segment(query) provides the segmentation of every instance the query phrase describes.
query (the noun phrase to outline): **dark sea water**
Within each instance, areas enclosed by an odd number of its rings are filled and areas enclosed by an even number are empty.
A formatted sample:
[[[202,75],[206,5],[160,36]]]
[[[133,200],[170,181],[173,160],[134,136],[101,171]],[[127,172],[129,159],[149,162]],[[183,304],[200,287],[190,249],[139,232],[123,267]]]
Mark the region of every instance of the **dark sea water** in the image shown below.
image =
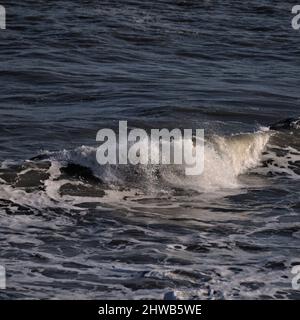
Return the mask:
[[[269,124],[290,117],[300,117],[300,32],[291,28],[291,10],[297,1],[174,0],[146,1],[23,1],[1,1],[7,12],[7,29],[0,32],[0,265],[6,267],[8,289],[0,291],[1,299],[58,299],[162,298],[171,290],[178,298],[207,299],[300,299],[300,293],[292,288],[292,267],[300,263],[300,131],[296,127],[281,131],[269,130]],[[117,128],[119,120],[127,120],[130,128],[204,128],[207,139],[204,174],[194,177],[184,177],[171,167],[147,167],[98,166],[95,155],[97,131],[102,128]]]

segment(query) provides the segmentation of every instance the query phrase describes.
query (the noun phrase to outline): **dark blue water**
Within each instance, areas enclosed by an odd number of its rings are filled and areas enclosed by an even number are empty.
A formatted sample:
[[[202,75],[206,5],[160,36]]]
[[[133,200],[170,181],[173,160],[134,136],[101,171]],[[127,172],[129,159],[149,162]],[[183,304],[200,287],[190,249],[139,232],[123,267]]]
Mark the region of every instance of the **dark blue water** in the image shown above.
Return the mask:
[[[299,291],[293,290],[291,284],[291,267],[300,262],[299,175],[300,148],[299,131],[271,133],[265,128],[275,121],[288,117],[298,117],[300,113],[300,32],[293,30],[291,25],[293,1],[204,1],[197,0],[125,1],[25,1],[1,1],[7,12],[7,30],[0,30],[0,187],[0,263],[7,268],[7,291],[0,291],[2,298],[162,298],[167,291],[175,291],[178,298],[284,298],[288,299],[299,298]],[[95,162],[96,132],[102,128],[117,128],[119,120],[127,120],[130,127],[149,128],[204,128],[208,137],[214,137],[216,146],[207,150],[206,171],[202,177],[187,180],[173,172],[160,172],[159,178],[149,169],[99,168]],[[233,133],[250,135],[230,137]]]

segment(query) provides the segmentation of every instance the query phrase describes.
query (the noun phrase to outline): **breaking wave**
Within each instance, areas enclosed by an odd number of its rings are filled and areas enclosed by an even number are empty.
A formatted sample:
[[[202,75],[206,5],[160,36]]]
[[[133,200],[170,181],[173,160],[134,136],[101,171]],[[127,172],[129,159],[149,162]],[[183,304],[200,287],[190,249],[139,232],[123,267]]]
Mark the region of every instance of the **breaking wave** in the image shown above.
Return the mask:
[[[229,137],[213,136],[205,142],[204,155],[204,172],[197,176],[185,176],[185,165],[99,165],[96,160],[96,147],[82,146],[73,150],[65,150],[57,152],[47,152],[23,163],[15,164],[2,164],[0,189],[1,199],[22,205],[26,203],[29,207],[39,209],[51,207],[58,207],[70,210],[76,209],[78,204],[89,202],[114,202],[134,195],[165,194],[171,194],[179,190],[200,193],[215,193],[242,187],[240,175],[247,173],[261,165],[263,153],[272,134],[268,132],[261,131],[254,133],[234,135]]]

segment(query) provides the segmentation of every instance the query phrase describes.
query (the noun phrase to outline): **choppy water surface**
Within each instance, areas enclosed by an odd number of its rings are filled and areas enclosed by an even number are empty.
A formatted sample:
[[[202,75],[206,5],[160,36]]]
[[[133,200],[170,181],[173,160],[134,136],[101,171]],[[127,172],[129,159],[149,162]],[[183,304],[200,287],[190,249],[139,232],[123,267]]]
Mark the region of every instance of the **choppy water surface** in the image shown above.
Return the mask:
[[[292,1],[186,1],[72,1],[27,1],[13,5],[4,1],[7,12],[7,30],[0,30],[0,161],[0,264],[7,268],[7,289],[0,292],[0,298],[65,298],[69,299],[108,298],[162,298],[170,290],[179,298],[208,299],[299,299],[299,291],[291,289],[292,266],[300,264],[300,130],[295,127],[278,131],[269,129],[269,124],[287,117],[299,117],[299,73],[300,33],[291,28]],[[200,177],[184,176],[180,168],[172,166],[99,166],[96,161],[96,132],[102,128],[117,128],[119,120],[127,120],[130,127],[149,128],[204,128],[207,140],[205,147],[205,171]]]

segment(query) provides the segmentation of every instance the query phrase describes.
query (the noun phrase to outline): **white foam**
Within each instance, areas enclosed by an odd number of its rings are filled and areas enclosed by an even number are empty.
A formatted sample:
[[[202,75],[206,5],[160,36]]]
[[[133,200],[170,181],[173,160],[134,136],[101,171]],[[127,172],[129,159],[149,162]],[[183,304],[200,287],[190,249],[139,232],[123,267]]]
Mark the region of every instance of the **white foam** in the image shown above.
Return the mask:
[[[150,165],[128,166],[108,165],[100,166],[96,160],[96,148],[85,146],[69,151],[65,150],[55,153],[47,152],[51,160],[51,165],[48,171],[50,177],[44,182],[45,191],[40,190],[29,193],[20,188],[14,188],[6,184],[0,184],[0,194],[2,199],[10,200],[17,204],[30,206],[37,209],[53,207],[63,208],[67,210],[78,209],[78,204],[85,202],[110,203],[122,202],[124,197],[139,198],[141,194],[145,196],[154,192],[166,193],[174,188],[190,189],[213,194],[217,191],[229,189],[240,188],[241,184],[239,180],[240,175],[259,165],[263,151],[270,137],[269,132],[259,132],[251,134],[243,134],[226,137],[215,136],[205,144],[204,165],[204,172],[198,176],[185,176],[185,165]],[[69,163],[75,163],[89,168],[109,186],[104,197],[96,197],[61,195],[60,188],[67,183],[75,185],[85,184],[85,182],[64,179],[60,179],[60,168]],[[121,191],[121,187],[126,187],[126,191]]]
[[[96,148],[84,146],[71,151],[63,151],[53,156],[55,161],[64,162],[71,162],[88,167],[99,177],[106,182],[112,184],[123,182],[126,186],[134,172],[139,175],[138,180],[140,187],[147,185],[154,185],[162,181],[157,180],[161,178],[172,185],[190,188],[201,191],[223,188],[233,188],[239,186],[238,176],[259,165],[263,151],[271,135],[267,132],[256,132],[258,133],[235,135],[228,137],[215,136],[210,142],[205,143],[204,166],[204,172],[198,176],[188,176],[184,175],[184,166],[174,165],[141,165],[137,166],[99,165],[96,160]],[[147,144],[144,148],[148,148]]]
[[[245,173],[250,169],[258,166],[261,160],[262,153],[268,141],[270,136],[268,133],[258,132],[259,133],[250,134],[236,135],[229,137],[225,137],[215,136],[212,141],[205,144],[204,165],[204,173],[198,176],[177,176],[175,171],[168,172],[168,180],[175,185],[183,187],[185,186],[203,192],[209,192],[224,188],[236,188],[240,187],[239,175]]]

